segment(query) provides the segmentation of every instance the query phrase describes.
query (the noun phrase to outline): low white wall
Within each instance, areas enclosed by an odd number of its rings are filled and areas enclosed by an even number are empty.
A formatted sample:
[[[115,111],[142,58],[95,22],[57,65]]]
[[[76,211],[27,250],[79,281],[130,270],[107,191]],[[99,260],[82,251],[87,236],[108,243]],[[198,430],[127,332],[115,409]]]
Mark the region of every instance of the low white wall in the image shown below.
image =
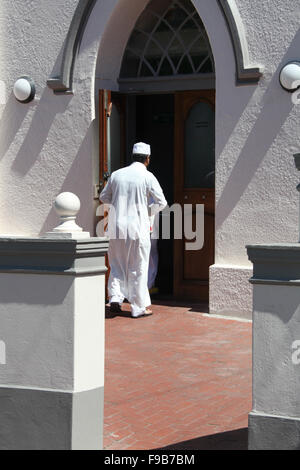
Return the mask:
[[[299,394],[300,378],[299,371],[300,365],[293,363],[292,356],[294,351],[293,346],[294,342],[300,340],[299,305],[299,286],[261,285],[254,285],[254,330],[255,344],[253,362],[254,360],[253,410],[267,414],[300,418],[300,398]]]

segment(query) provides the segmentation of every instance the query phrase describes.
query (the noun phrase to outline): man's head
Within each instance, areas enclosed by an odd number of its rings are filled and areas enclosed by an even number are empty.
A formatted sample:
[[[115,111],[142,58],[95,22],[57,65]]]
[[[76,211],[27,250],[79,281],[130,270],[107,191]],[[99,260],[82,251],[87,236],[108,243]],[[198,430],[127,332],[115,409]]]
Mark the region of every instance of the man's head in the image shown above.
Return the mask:
[[[148,166],[150,162],[151,149],[150,145],[141,142],[134,144],[132,155],[133,161],[142,163],[146,166]]]

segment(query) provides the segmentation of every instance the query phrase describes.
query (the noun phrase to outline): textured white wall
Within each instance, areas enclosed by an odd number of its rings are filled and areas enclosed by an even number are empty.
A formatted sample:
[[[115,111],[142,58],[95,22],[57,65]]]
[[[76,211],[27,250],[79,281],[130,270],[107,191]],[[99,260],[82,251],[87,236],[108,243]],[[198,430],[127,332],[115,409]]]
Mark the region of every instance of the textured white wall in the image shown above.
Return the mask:
[[[221,265],[215,264],[210,267],[209,304],[209,310],[211,314],[216,314],[224,316],[228,316],[247,319],[252,319],[252,286],[249,281],[252,276],[252,269],[244,267],[231,265]]]
[[[74,73],[75,96],[55,96],[46,85],[46,80],[58,71],[62,48],[78,0],[17,0],[13,2],[2,0],[0,9],[0,61],[2,78],[6,86],[6,103],[1,105],[0,140],[0,164],[1,180],[0,203],[0,229],[2,233],[29,234],[47,230],[56,224],[56,218],[50,207],[56,195],[63,190],[74,191],[83,201],[78,223],[93,233],[94,218],[93,183],[96,179],[97,139],[94,106],[94,84],[96,75],[107,83],[114,83],[125,45],[136,15],[146,1],[126,0],[99,0],[86,27]],[[282,64],[299,57],[300,38],[298,33],[299,9],[297,0],[283,1],[236,0],[245,29],[248,42],[250,62],[265,65],[265,74],[259,85],[236,87],[234,55],[225,22],[215,0],[193,0],[207,28],[215,58],[217,78],[216,125],[217,182],[216,239],[216,264],[249,266],[244,246],[248,243],[282,241],[294,241],[297,237],[297,194],[295,189],[298,179],[291,154],[299,150],[298,126],[300,107],[292,105],[290,95],[279,87],[278,76]],[[37,98],[32,104],[23,105],[16,102],[11,92],[15,80],[26,72],[37,83]],[[100,44],[100,53],[98,63],[97,57]],[[109,55],[107,45],[111,47]]]
[[[70,100],[66,97],[56,98],[46,86],[46,80],[54,68],[67,32],[76,1],[55,1],[50,3],[45,0],[39,1],[24,1],[11,2],[4,0],[1,4],[0,26],[1,46],[0,60],[1,68],[1,77],[6,83],[6,104],[2,105],[0,127],[0,165],[1,179],[0,208],[0,228],[2,233],[25,233],[37,232],[42,228],[50,210],[52,199],[63,184],[71,164],[70,158],[62,143],[68,140],[63,136],[64,124],[63,114]],[[37,84],[37,98],[33,103],[25,105],[17,102],[12,94],[13,83],[22,74],[29,74]]]
[[[217,152],[216,263],[224,264],[248,265],[244,244],[297,240],[298,214],[298,197],[295,188],[298,178],[294,165],[293,154],[299,150],[299,129],[300,107],[292,104],[290,95],[279,86],[279,73],[283,65],[291,60],[299,59],[300,42],[299,25],[299,2],[295,0],[285,2],[281,0],[269,1],[237,0],[237,5],[245,27],[248,42],[250,61],[264,65],[264,75],[258,86],[236,87],[225,76],[217,61]],[[227,66],[224,59],[223,68]]]

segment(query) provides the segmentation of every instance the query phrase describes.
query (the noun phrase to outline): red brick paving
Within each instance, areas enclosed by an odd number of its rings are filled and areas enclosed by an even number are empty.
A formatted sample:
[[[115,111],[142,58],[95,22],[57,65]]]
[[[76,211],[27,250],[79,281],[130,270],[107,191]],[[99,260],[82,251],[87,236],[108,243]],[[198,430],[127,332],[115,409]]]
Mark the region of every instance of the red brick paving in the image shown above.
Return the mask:
[[[114,316],[107,314],[106,325],[106,356],[104,448],[108,450],[133,450],[156,449],[166,447],[183,448],[181,443],[189,441],[186,446],[191,449],[217,447],[228,441],[233,448],[245,447],[246,432],[234,431],[247,427],[247,416],[251,408],[251,323],[205,316],[201,312],[201,308],[172,305],[153,305],[154,315],[148,318],[132,319],[128,314],[129,306],[124,305],[125,313]],[[244,443],[238,442],[240,435]],[[215,440],[221,435],[221,440]]]

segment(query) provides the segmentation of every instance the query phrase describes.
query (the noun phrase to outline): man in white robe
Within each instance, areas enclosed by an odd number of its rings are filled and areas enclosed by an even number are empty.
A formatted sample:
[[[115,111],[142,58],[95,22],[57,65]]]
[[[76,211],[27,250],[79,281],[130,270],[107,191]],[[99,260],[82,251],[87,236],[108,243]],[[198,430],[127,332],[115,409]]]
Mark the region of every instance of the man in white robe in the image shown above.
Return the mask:
[[[155,176],[147,170],[150,160],[151,149],[149,145],[142,143],[136,143],[133,148],[133,163],[129,166],[116,171],[111,176],[100,195],[100,201],[110,205],[108,221],[108,236],[110,240],[108,256],[111,270],[108,285],[109,298],[112,311],[119,311],[125,298],[130,302],[132,317],[136,318],[153,313],[148,308],[151,304],[147,283],[148,279],[149,258],[151,245],[150,238],[150,216],[154,216],[167,205],[163,192]]]

